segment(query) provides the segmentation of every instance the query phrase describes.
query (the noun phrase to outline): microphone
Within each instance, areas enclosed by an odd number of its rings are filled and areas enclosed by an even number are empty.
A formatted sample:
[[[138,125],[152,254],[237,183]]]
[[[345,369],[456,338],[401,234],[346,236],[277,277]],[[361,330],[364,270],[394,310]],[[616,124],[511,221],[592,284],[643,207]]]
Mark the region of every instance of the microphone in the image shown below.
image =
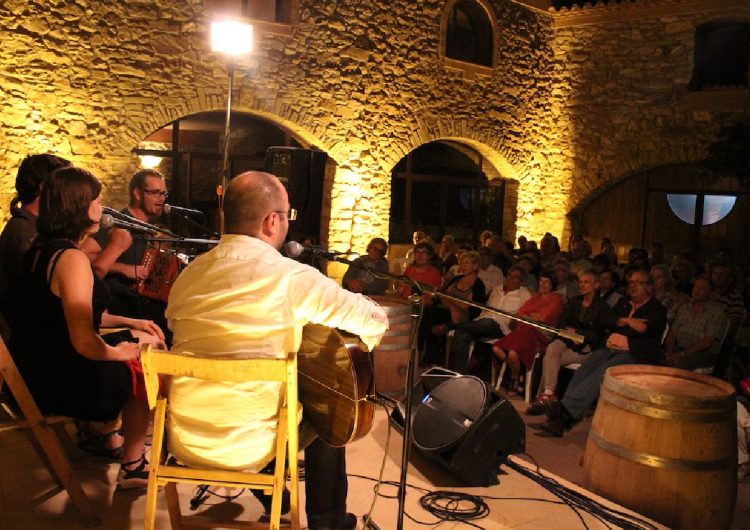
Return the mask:
[[[149,228],[144,226],[118,219],[109,214],[103,214],[100,219],[100,225],[102,228],[109,229],[114,227],[128,230],[134,232],[145,233],[151,235],[157,234],[158,230],[154,227]],[[144,225],[148,225],[145,222]]]
[[[284,249],[287,256],[291,258],[295,258],[305,253],[311,253],[325,258],[333,261],[337,256],[342,255],[350,254],[350,251],[334,251],[330,250],[325,247],[317,245],[303,245],[295,241],[289,241],[284,245]]]
[[[162,207],[165,214],[170,214],[171,211],[178,213],[197,215],[205,216],[202,211],[179,206],[172,205],[164,203]]]

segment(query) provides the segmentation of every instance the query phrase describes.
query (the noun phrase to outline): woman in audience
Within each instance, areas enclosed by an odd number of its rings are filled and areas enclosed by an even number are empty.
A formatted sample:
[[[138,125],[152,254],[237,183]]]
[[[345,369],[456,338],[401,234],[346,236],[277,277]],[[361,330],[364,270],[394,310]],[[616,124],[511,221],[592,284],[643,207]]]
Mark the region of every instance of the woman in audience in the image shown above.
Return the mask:
[[[522,394],[524,385],[521,367],[530,367],[537,353],[543,352],[550,340],[546,334],[537,328],[520,322],[510,334],[496,341],[493,347],[493,351],[500,360],[507,361],[511,372],[510,394]],[[554,292],[557,280],[555,273],[549,270],[545,270],[540,273],[539,284],[539,291],[523,304],[517,314],[551,326],[556,326],[563,310],[563,297]]]
[[[122,462],[117,480],[120,489],[145,487],[148,473],[145,455],[145,439],[150,417],[139,372],[139,339],[161,344],[164,334],[153,322],[114,316],[106,312],[108,293],[105,286],[93,273],[90,262],[79,246],[82,240],[98,230],[102,209],[100,198],[101,185],[95,177],[83,169],[68,167],[56,171],[49,177],[41,195],[38,223],[39,238],[25,257],[22,290],[24,295],[19,308],[19,325],[13,329],[10,346],[19,369],[43,413],[60,414],[91,421],[113,421],[121,412],[124,434]],[[110,334],[108,342],[98,335],[99,326],[132,328],[134,332],[126,331]]]
[[[444,273],[450,270],[453,266],[458,264],[457,249],[453,236],[447,234],[443,236],[438,252],[438,256],[442,264],[442,268],[441,272]]]
[[[430,264],[435,253],[432,244],[422,240],[414,246],[414,262],[405,269],[404,276],[436,288],[440,287],[442,279],[440,271]],[[413,290],[411,285],[404,283],[400,290],[400,297],[407,298],[411,295]]]
[[[686,294],[676,289],[671,271],[666,265],[661,264],[653,267],[650,272],[651,279],[653,283],[653,292],[652,296],[662,303],[667,310],[667,320],[670,325],[674,322],[675,317],[680,306],[687,302],[689,298]]]
[[[610,270],[603,270],[598,276],[598,281],[599,297],[605,301],[610,308],[613,308],[623,295],[618,291],[618,283],[619,279],[614,271]]]
[[[447,330],[445,324],[450,323],[457,324],[469,321],[479,314],[479,309],[443,296],[439,296],[433,305],[425,307],[420,328],[420,344],[425,344],[425,354],[423,358],[423,364],[438,364],[443,362],[445,350],[445,342],[444,337]],[[443,285],[442,292],[464,300],[482,303],[486,300],[485,287],[478,275],[480,260],[478,252],[470,251],[462,254],[458,266],[458,274],[448,282]]]

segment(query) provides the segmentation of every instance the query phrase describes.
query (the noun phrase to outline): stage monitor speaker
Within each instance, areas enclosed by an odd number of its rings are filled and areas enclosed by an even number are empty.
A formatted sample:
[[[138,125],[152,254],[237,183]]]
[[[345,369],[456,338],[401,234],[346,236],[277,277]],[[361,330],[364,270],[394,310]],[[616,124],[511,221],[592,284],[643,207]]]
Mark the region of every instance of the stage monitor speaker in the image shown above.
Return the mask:
[[[497,476],[500,467],[509,454],[518,453],[525,451],[525,424],[511,403],[478,378],[444,370],[433,372],[434,368],[423,374],[422,379],[414,388],[412,420],[412,441],[417,450],[429,459],[437,462],[456,475],[469,486],[487,486],[498,483]],[[392,415],[393,421],[403,427],[403,403]]]
[[[298,219],[290,224],[289,234],[291,239],[299,240],[307,236],[314,237],[317,241],[320,236],[321,224],[321,213],[323,198],[323,192],[327,154],[321,151],[301,148],[278,146],[272,146],[267,149],[264,165],[264,171],[273,174],[280,180],[287,190],[291,206],[298,210]]]

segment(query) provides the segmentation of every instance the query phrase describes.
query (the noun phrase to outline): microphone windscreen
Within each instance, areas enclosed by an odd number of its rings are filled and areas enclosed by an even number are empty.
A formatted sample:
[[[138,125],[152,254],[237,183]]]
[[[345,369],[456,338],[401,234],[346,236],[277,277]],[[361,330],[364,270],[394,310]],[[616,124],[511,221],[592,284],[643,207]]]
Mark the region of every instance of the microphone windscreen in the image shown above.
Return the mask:
[[[103,214],[100,219],[99,223],[101,228],[109,229],[115,226],[115,220],[113,216],[109,214]]]
[[[168,215],[170,213],[171,209],[171,205],[167,204],[169,203],[165,203],[162,205],[162,209],[163,213]]]
[[[291,258],[295,258],[301,255],[305,250],[304,246],[299,243],[295,241],[290,241],[285,244],[284,248],[286,255]]]

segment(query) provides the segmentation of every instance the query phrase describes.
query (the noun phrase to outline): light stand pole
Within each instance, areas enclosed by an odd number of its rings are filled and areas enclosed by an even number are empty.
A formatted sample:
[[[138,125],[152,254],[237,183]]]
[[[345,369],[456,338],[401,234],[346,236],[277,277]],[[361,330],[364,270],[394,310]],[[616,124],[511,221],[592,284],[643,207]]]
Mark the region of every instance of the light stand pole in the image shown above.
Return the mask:
[[[234,57],[249,54],[252,50],[252,25],[234,20],[220,20],[211,23],[211,50],[229,55],[228,69],[229,85],[227,99],[227,106],[224,133],[224,143],[221,181],[217,188],[217,194],[219,206],[219,215],[220,233],[223,233],[224,226],[223,205],[223,199],[229,178],[229,152],[231,111],[234,86]]]

